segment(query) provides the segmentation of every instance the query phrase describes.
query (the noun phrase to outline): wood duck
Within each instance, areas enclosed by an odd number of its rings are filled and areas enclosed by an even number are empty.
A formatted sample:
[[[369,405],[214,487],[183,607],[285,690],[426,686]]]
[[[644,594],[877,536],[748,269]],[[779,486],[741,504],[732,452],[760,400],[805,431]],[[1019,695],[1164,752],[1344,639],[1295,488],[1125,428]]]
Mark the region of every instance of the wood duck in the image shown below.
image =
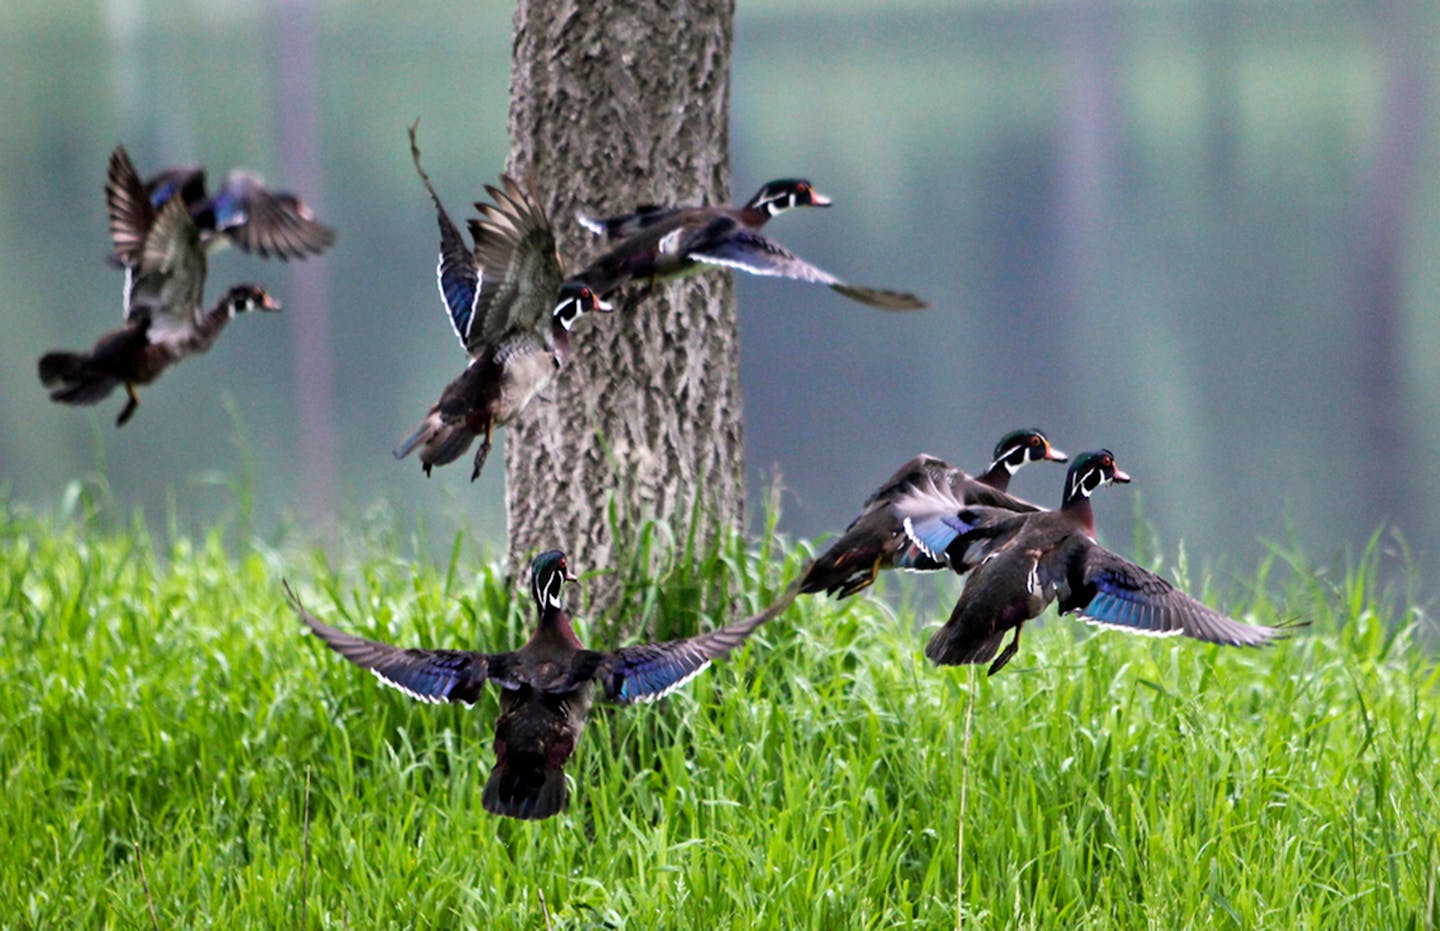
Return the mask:
[[[1161,637],[1180,634],[1210,643],[1256,647],[1284,635],[1281,628],[1245,624],[1217,612],[1173,587],[1168,581],[1098,545],[1090,494],[1111,482],[1127,483],[1131,478],[1117,467],[1112,452],[1103,449],[1079,455],[1068,471],[1062,505],[1058,510],[1021,513],[986,507],[963,508],[941,517],[908,522],[905,529],[917,546],[959,568],[974,566],[949,619],[930,639],[925,654],[939,665],[991,662],[987,673],[994,675],[1015,655],[1022,625],[1057,600],[1060,613],[1074,613],[1087,623]],[[1016,631],[1010,643],[996,656],[1007,630]]]
[[[602,219],[578,217],[583,226],[617,244],[574,278],[607,297],[631,280],[653,282],[701,272],[713,267],[731,267],[756,275],[782,277],[825,285],[856,301],[885,310],[913,310],[928,306],[912,294],[850,285],[758,234],[770,218],[796,206],[827,207],[832,202],[804,179],[783,179],[768,182],[744,206],[640,207],[633,213]]]
[[[286,591],[300,618],[335,651],[392,686],[421,701],[475,703],[488,680],[500,687],[500,714],[495,726],[496,764],[482,793],[482,805],[493,814],[534,821],[558,814],[567,804],[569,791],[562,771],[580,739],[596,686],[609,701],[624,704],[653,701],[673,691],[741,644],[769,615],[757,615],[737,624],[686,639],[637,645],[606,652],[586,650],[574,632],[562,599],[563,584],[574,580],[563,553],[552,550],[537,557],[532,565],[532,592],[538,615],[536,630],[527,643],[516,651],[491,654],[460,650],[404,649],[350,635],[327,625],[305,611],[287,584]]]
[[[825,592],[843,599],[871,585],[881,569],[899,568],[911,571],[933,571],[945,568],[948,563],[935,559],[907,538],[903,524],[910,515],[931,512],[942,515],[967,506],[995,507],[1018,513],[1039,510],[1037,506],[1006,493],[1012,476],[1028,463],[1042,461],[1067,462],[1068,455],[1054,448],[1041,430],[1035,428],[1008,432],[995,447],[993,460],[985,471],[973,477],[937,458],[922,454],[904,464],[863,503],[861,512],[823,554],[813,560],[802,577],[801,593]]]
[[[220,188],[212,194],[207,192],[204,166],[193,165],[166,169],[145,182],[144,190],[153,208],[159,212],[172,198],[182,201],[196,225],[208,253],[233,244],[245,252],[287,261],[321,254],[336,241],[334,229],[318,222],[310,208],[296,195],[288,191],[270,192],[258,175],[238,168],[229,172]]]
[[[165,369],[189,355],[206,352],[232,317],[251,310],[278,311],[280,306],[261,286],[247,283],[232,287],[213,309],[201,309],[206,272],[206,257],[201,235],[183,201],[173,197],[156,212],[123,146],[117,146],[110,159],[106,193],[113,247],[126,270],[123,326],[102,336],[89,352],[54,351],[41,356],[38,366],[40,381],[52,390],[50,399],[70,405],[95,405],[122,383],[129,397],[116,422],[122,427],[139,408],[134,386],[152,382]]]
[[[441,242],[437,271],[440,292],[456,334],[471,358],[467,369],[447,386],[416,429],[393,452],[401,460],[418,446],[424,473],[463,456],[477,436],[484,438],[474,460],[471,481],[477,479],[490,452],[493,428],[509,423],[551,380],[569,356],[569,331],[584,312],[606,312],[612,308],[585,284],[563,281],[563,271],[552,230],[542,206],[510,177],[501,175],[501,188],[485,186],[493,203],[476,203],[483,218],[468,221],[475,248],[468,248],[421,166],[415,126],[409,128],[413,162],[436,208]]]

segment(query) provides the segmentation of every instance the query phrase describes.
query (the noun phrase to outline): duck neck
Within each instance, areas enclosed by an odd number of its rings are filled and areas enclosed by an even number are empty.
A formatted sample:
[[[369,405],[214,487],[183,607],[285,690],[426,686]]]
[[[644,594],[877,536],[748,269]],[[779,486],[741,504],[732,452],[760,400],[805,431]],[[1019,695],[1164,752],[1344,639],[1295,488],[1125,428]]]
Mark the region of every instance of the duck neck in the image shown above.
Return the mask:
[[[186,342],[186,351],[191,352],[203,352],[209,349],[233,315],[229,302],[223,299],[218,305],[201,315]]]
[[[765,224],[774,214],[763,206],[756,206],[753,202],[733,211],[735,218],[744,226],[751,229],[757,229]]]
[[[571,351],[569,330],[560,322],[558,317],[552,317],[552,324],[550,344],[557,365],[564,365],[569,359]]]
[[[978,482],[1000,491],[1008,491],[1008,486],[1012,477],[1013,473],[1002,459],[996,459],[985,472],[976,477]]]
[[[1085,534],[1093,539],[1096,535],[1095,518],[1089,495],[1081,491],[1076,494],[1068,496],[1062,505],[1061,511],[1069,517]]]
[[[536,632],[532,640],[545,640],[562,643],[574,649],[584,649],[574,631],[569,614],[562,606],[546,605],[541,608]]]

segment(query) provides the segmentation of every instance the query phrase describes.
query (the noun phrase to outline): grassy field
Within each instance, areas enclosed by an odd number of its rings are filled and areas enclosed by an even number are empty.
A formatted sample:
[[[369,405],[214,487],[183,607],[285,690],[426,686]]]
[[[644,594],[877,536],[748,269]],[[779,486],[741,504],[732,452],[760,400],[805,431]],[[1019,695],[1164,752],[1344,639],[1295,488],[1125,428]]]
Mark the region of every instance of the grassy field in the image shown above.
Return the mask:
[[[489,767],[493,696],[472,710],[414,704],[308,639],[282,601],[280,579],[289,578],[314,612],[339,625],[403,644],[518,646],[532,623],[528,596],[474,562],[475,541],[459,539],[448,565],[407,560],[393,534],[363,533],[332,561],[315,552],[115,527],[83,514],[59,523],[8,510],[0,520],[0,762],[5,802],[0,808],[0,925],[7,927],[150,927],[214,926],[393,928],[944,928],[956,925],[958,884],[967,928],[1435,928],[1440,917],[1440,743],[1436,662],[1412,643],[1417,615],[1373,591],[1370,563],[1326,574],[1280,557],[1227,606],[1263,622],[1303,618],[1313,625],[1277,648],[1251,652],[1101,633],[1053,618],[1027,634],[1018,659],[998,678],[927,665],[915,619],[877,599],[803,600],[737,654],[658,706],[596,711],[571,769],[576,790],[568,813],[537,825],[500,820],[482,812],[478,797]],[[723,620],[696,609],[728,583],[751,610],[789,581],[804,554],[748,551],[736,543],[701,566],[634,581],[634,629],[669,636]],[[973,730],[966,754],[966,707],[973,697]]]

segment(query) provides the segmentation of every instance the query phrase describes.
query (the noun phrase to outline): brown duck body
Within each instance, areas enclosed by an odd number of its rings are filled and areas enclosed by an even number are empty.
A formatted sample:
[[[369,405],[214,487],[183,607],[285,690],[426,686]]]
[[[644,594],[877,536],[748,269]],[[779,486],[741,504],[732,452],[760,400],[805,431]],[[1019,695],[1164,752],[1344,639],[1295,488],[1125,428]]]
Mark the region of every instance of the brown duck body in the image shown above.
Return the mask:
[[[813,561],[801,578],[802,593],[827,592],[843,599],[871,585],[880,570],[900,568],[920,572],[941,570],[950,564],[942,555],[927,553],[905,537],[905,522],[927,513],[945,513],[965,507],[990,507],[1014,513],[1038,511],[1040,507],[1006,492],[1013,474],[1030,461],[1066,461],[1065,454],[1052,448],[1043,433],[1037,429],[1012,431],[998,442],[991,464],[975,478],[935,457],[923,454],[906,462],[865,500],[860,514],[847,526],[846,531]]]
[[[963,594],[943,627],[927,643],[926,656],[938,664],[968,664],[994,661],[991,674],[1003,667],[1018,648],[1019,631],[1027,621],[1039,616],[1056,594],[1056,586],[1041,583],[1040,564],[1044,559],[1049,577],[1067,576],[1067,562],[1086,546],[1093,544],[1094,524],[1091,506],[1087,498],[1073,508],[1030,514],[1020,519],[1013,513],[990,509],[973,509],[964,516],[978,527],[971,540],[984,539],[982,560],[969,574]],[[995,660],[1007,631],[1017,631],[1009,650]]]
[[[53,389],[49,397],[60,403],[82,405],[95,404],[123,383],[129,399],[116,421],[123,427],[139,406],[135,385],[149,383],[182,358],[207,351],[234,314],[255,310],[274,311],[280,307],[261,287],[250,283],[233,286],[210,311],[201,309],[208,262],[201,235],[181,195],[169,197],[156,211],[123,146],[117,146],[111,157],[107,177],[106,196],[112,242],[117,260],[125,270],[124,326],[103,335],[88,353],[57,351],[41,356],[37,368],[42,385]]]
[[[146,338],[149,321],[136,321],[102,335],[90,352],[51,351],[42,356],[38,364],[40,380],[45,387],[55,389],[49,394],[52,401],[73,405],[92,405],[104,399],[121,383],[148,384],[178,358],[161,346],[150,344]]]
[[[591,287],[603,298],[632,281],[645,283],[647,290],[656,282],[723,267],[763,276],[781,277],[824,285],[852,299],[884,310],[913,310],[927,306],[912,294],[848,284],[759,234],[770,218],[796,206],[826,207],[831,203],[804,179],[781,179],[767,183],[744,206],[643,207],[633,213],[601,220],[580,217],[586,227],[616,244],[572,279]]]
[[[1129,481],[1107,449],[1078,456],[1067,475],[1065,494],[1060,509],[1017,514],[994,508],[966,508],[937,521],[911,526],[917,544],[933,553],[945,552],[952,566],[962,562],[975,566],[947,622],[932,636],[925,655],[939,665],[990,662],[989,674],[997,673],[1016,654],[1022,626],[1055,601],[1061,614],[1073,613],[1089,623],[1133,633],[1161,636],[1182,635],[1206,642],[1239,646],[1260,646],[1284,635],[1281,628],[1246,624],[1230,618],[1180,591],[1165,579],[1100,546],[1095,540],[1095,522],[1089,494],[1106,484]],[[1015,631],[1012,641],[1000,651],[1007,630]]]
[[[671,692],[740,645],[759,626],[776,615],[765,611],[732,625],[685,639],[635,645],[611,651],[586,650],[576,636],[561,596],[563,584],[574,579],[561,552],[551,551],[536,558],[532,568],[532,593],[539,613],[536,629],[525,645],[509,653],[488,653],[460,650],[404,649],[341,632],[306,612],[290,592],[292,603],[304,622],[336,652],[412,697],[424,701],[474,703],[488,681],[502,689],[494,742],[496,764],[482,792],[482,805],[493,814],[529,820],[551,817],[567,805],[569,793],[563,769],[577,746],[597,689],[607,700],[621,704],[653,701]]]
[[[755,234],[771,217],[766,211],[752,207],[696,206],[643,211],[627,216],[600,221],[611,238],[623,237],[622,243],[597,259],[578,276],[605,297],[634,279],[651,284],[702,272],[712,268],[690,256],[690,247],[714,234],[743,230]]]
[[[587,679],[571,689],[556,691],[524,682],[502,690],[493,746],[497,760],[482,793],[482,806],[491,813],[526,820],[544,819],[560,812],[568,803],[569,793],[563,770],[580,741],[593,700],[594,683]],[[526,678],[536,681],[562,681],[583,645],[575,635],[566,611],[545,611],[534,635],[517,653],[529,670]]]
[[[440,398],[417,428],[394,452],[400,459],[418,446],[420,462],[427,475],[434,466],[448,464],[466,453],[477,437],[483,438],[484,447],[474,466],[472,478],[477,477],[487,458],[494,429],[508,424],[540,393],[548,387],[568,356],[568,332],[561,330],[548,346],[528,334],[524,334],[473,360],[463,373],[445,387]]]
[[[149,315],[133,314],[126,324],[103,335],[89,352],[52,351],[42,356],[38,364],[39,378],[44,386],[51,389],[50,400],[71,405],[93,405],[104,399],[118,386],[124,385],[130,398],[116,421],[122,427],[131,417],[139,404],[133,387],[151,383],[170,367],[185,357],[207,352],[232,317],[233,291],[214,308],[200,316],[192,328],[168,333],[164,339],[156,340]],[[277,307],[263,292],[258,292],[268,310]]]
[[[441,239],[437,275],[440,292],[453,328],[471,361],[464,371],[447,385],[415,430],[394,449],[395,458],[403,458],[418,448],[424,473],[459,458],[481,437],[471,477],[477,479],[490,452],[493,430],[512,421],[536,395],[548,386],[569,356],[569,329],[584,311],[609,309],[587,287],[568,290],[548,217],[533,194],[505,175],[499,187],[485,186],[493,202],[475,204],[482,216],[468,223],[474,247],[469,246],[444,207],[420,161],[415,125],[410,130],[413,163],[434,207]]]

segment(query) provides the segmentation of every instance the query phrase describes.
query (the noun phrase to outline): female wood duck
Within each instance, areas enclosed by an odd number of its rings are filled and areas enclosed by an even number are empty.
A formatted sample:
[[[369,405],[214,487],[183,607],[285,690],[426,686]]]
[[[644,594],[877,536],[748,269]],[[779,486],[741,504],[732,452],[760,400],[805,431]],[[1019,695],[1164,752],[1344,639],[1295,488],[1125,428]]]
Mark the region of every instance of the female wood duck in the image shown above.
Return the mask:
[[[145,182],[144,190],[153,208],[159,212],[171,199],[178,199],[185,205],[197,227],[208,253],[232,244],[261,258],[276,257],[283,261],[321,254],[336,241],[334,229],[318,222],[310,208],[296,195],[288,191],[270,192],[257,174],[237,168],[228,173],[221,187],[212,194],[207,192],[204,166],[195,165],[166,169]]]
[[[1015,655],[1023,624],[1058,599],[1060,613],[1074,613],[1087,623],[1155,636],[1183,635],[1216,644],[1258,646],[1284,635],[1281,628],[1250,625],[1231,619],[1174,588],[1168,581],[1096,544],[1090,495],[1105,484],[1130,482],[1130,477],[1116,466],[1113,454],[1104,449],[1081,454],[1069,469],[1060,510],[1019,513],[977,506],[907,522],[906,530],[916,545],[960,570],[975,565],[949,619],[930,639],[925,654],[938,665],[992,662],[988,671],[993,676]],[[1007,630],[1016,631],[1006,648],[996,656]]]
[[[1010,478],[1028,463],[1042,461],[1067,462],[1066,454],[1054,448],[1041,430],[1033,428],[1008,432],[995,447],[993,460],[986,470],[973,478],[942,460],[923,454],[904,464],[863,503],[861,512],[834,543],[810,564],[801,580],[801,593],[825,592],[843,599],[871,585],[881,569],[900,568],[910,571],[933,571],[945,568],[947,563],[934,559],[906,537],[903,524],[908,512],[925,507],[941,514],[967,506],[995,507],[1014,512],[1036,511],[1039,507],[1007,494]],[[902,501],[906,502],[904,509],[896,507]]]
[[[420,163],[415,126],[409,128],[413,162],[436,208],[441,241],[437,271],[440,291],[454,330],[471,359],[465,371],[449,384],[416,429],[393,452],[399,460],[419,446],[422,468],[428,476],[433,466],[447,464],[463,455],[478,435],[484,438],[474,460],[471,481],[479,476],[491,448],[492,429],[510,422],[548,384],[569,356],[569,331],[584,312],[610,311],[611,307],[583,283],[563,283],[563,270],[549,222],[541,205],[509,177],[501,175],[501,187],[485,186],[494,204],[476,203],[483,216],[468,223],[475,244],[472,252],[448,215]]]
[[[277,311],[280,305],[255,283],[233,286],[215,307],[205,311],[201,307],[206,271],[206,257],[200,233],[181,199],[171,199],[156,213],[123,146],[117,146],[111,156],[107,184],[107,199],[113,247],[126,270],[123,326],[102,336],[90,352],[51,351],[40,358],[38,368],[42,384],[53,389],[50,399],[70,405],[95,405],[123,383],[129,399],[116,421],[122,427],[133,415],[139,403],[134,386],[151,382],[164,370],[185,357],[208,350],[230,319],[250,310]]]
[[[597,685],[608,700],[621,704],[653,701],[671,692],[740,645],[769,616],[761,614],[734,625],[686,639],[637,645],[606,652],[586,650],[577,638],[562,599],[563,584],[574,580],[562,552],[550,551],[535,559],[532,569],[532,592],[538,615],[536,631],[526,644],[513,652],[491,654],[459,650],[403,649],[344,633],[307,614],[287,584],[287,595],[302,620],[335,651],[413,698],[430,702],[451,701],[473,705],[488,680],[501,687],[500,714],[495,727],[496,764],[482,793],[482,806],[491,813],[526,820],[544,819],[562,811],[569,799],[563,769],[579,741]]]
[[[796,206],[828,207],[831,201],[804,179],[784,179],[768,182],[747,204],[737,207],[708,206],[674,207],[643,206],[633,213],[604,219],[578,218],[585,227],[618,244],[574,278],[607,297],[630,280],[653,282],[698,273],[713,267],[731,267],[756,275],[782,277],[825,285],[852,299],[884,310],[912,310],[928,306],[912,294],[850,285],[802,259],[757,232],[770,218]]]

